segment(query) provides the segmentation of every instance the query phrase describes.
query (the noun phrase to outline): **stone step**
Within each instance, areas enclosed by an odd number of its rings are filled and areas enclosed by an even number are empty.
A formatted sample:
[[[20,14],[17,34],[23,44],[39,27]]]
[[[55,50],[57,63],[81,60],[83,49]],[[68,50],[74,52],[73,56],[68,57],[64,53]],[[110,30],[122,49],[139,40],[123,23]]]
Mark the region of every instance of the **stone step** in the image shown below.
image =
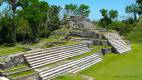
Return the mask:
[[[105,39],[108,39],[109,43],[113,46],[118,53],[124,53],[132,49],[131,48],[131,47],[127,45],[128,44],[124,42],[126,41],[123,41],[121,37],[119,37],[121,36],[116,33],[107,33],[109,34],[105,34],[103,35],[107,38]]]
[[[44,61],[38,64],[32,65],[32,68],[37,68],[37,67],[49,64],[59,61],[72,57],[83,54],[85,53],[78,53],[78,54],[70,56],[71,55],[64,56],[60,58],[54,58],[54,60],[47,62],[48,61]],[[40,65],[39,66],[39,64],[40,64]],[[38,66],[35,66],[36,65]]]
[[[37,58],[35,58],[29,61],[28,59],[29,63],[31,63],[32,64],[40,61],[49,60],[55,57],[59,57],[67,55],[71,55],[75,54],[73,53],[78,54],[78,52],[83,52],[81,53],[89,52],[89,50],[79,50],[75,51],[76,50],[72,51],[67,51],[58,53],[45,56]]]
[[[97,57],[96,59],[85,61],[87,62],[81,63],[79,64],[71,68],[73,69],[69,70],[70,73],[75,73],[81,71],[83,67],[84,68],[85,67],[86,69],[88,65],[88,68],[90,64],[91,65],[92,63],[92,66],[94,62],[95,63],[103,59]],[[75,71],[76,71],[77,72],[75,72]]]
[[[76,73],[89,67],[101,61],[103,59],[98,59],[93,62],[90,62],[89,64],[89,62],[81,66],[76,68],[72,71],[70,72],[75,73]]]
[[[96,56],[97,55],[92,55],[87,57],[74,61],[70,62],[64,65],[62,65],[58,67],[44,71],[40,73],[39,73],[43,80],[50,79],[54,78],[61,75],[62,74],[64,74],[70,72],[74,72],[74,74],[76,69],[77,71],[75,72],[77,72],[83,69],[90,67],[92,65],[96,64],[96,63],[101,61],[103,59],[99,58],[97,58],[97,56],[100,57],[98,55]]]
[[[66,48],[78,46],[84,46],[85,45],[86,47],[86,44],[82,43],[81,44],[77,44],[65,46],[55,47],[44,49],[39,49],[26,52],[28,53],[24,55],[26,57],[27,56],[39,54],[41,51],[49,51],[47,50],[52,51],[53,51],[57,50],[61,48]]]
[[[42,54],[38,54],[41,56],[37,56],[33,58],[27,58],[27,57],[25,58],[29,61],[37,60],[36,59],[44,57],[43,58],[45,57],[43,56],[49,56],[49,57],[53,55],[59,54],[64,52],[64,53],[68,54],[66,52],[72,51],[71,52],[84,51],[90,51],[90,49],[88,48],[76,48],[78,49],[65,50],[59,51],[55,51],[55,53],[50,54],[46,53],[48,54],[45,53],[44,55]]]
[[[57,50],[50,52],[47,51],[43,53],[39,53],[38,55],[34,55],[28,56],[26,58],[27,60],[32,58],[35,59],[35,58],[44,56],[52,54],[57,53],[68,50],[79,49],[85,49],[83,48],[88,49],[90,48],[84,47],[73,47],[75,48],[71,48],[62,50]]]
[[[84,61],[84,60],[88,59],[99,56],[97,54],[93,54],[93,55],[85,57],[86,58],[82,58],[78,60],[72,61],[63,65],[57,67],[46,71],[41,72],[40,74],[43,74],[47,72],[51,72],[52,70],[56,70],[62,68],[63,67],[67,67],[68,65],[71,66],[74,64],[72,63],[77,64],[81,62],[79,61]]]

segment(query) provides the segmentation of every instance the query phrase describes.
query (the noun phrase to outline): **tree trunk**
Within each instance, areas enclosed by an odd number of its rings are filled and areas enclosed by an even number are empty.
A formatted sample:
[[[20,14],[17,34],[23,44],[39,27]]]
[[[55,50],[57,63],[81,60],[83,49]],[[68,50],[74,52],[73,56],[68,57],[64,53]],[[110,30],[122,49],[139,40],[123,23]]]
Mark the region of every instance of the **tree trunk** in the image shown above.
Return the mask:
[[[135,11],[134,14],[134,20],[137,20],[137,15]]]
[[[13,43],[16,44],[16,31],[15,18],[15,12],[13,12]]]

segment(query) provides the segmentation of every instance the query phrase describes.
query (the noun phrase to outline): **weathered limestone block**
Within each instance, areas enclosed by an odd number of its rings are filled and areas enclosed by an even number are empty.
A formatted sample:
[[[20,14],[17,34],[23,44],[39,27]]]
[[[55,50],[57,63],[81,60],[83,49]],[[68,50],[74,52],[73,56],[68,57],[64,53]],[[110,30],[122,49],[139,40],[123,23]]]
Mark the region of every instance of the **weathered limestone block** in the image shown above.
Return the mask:
[[[5,65],[4,67],[5,63],[0,62],[0,69],[4,69],[5,67]]]
[[[100,45],[107,46],[109,45],[107,40],[100,40],[99,44],[100,42]]]
[[[23,63],[26,61],[24,61],[24,57],[23,53],[18,53],[20,54],[17,54],[6,56],[5,61],[6,59],[6,61],[0,64],[0,69],[10,68]]]
[[[105,55],[109,53],[110,53],[114,52],[112,50],[112,48],[102,48],[101,50],[103,55]]]
[[[94,40],[92,40],[94,45],[98,45],[96,46],[100,45],[100,43],[98,39]]]
[[[19,55],[11,57],[11,62],[12,60],[14,64],[22,64],[24,62],[24,58],[23,57],[25,56],[21,55]]]
[[[89,41],[84,41],[87,43],[88,47],[90,47],[94,46],[93,41],[87,40]]]
[[[5,62],[5,66],[4,64],[5,68],[10,68],[15,66],[15,65],[11,60],[7,62]]]
[[[78,31],[72,31],[70,34],[70,36],[77,36],[85,38],[92,37],[96,37],[96,33],[92,31],[84,31],[86,32]]]

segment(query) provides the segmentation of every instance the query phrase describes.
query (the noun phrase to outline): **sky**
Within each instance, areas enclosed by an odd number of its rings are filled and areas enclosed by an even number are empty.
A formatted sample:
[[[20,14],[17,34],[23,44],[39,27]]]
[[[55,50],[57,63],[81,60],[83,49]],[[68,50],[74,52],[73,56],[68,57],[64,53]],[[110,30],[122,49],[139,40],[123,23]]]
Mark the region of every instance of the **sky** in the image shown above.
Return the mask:
[[[119,14],[118,19],[123,20],[121,19],[125,19],[130,15],[126,13],[125,12],[125,8],[126,6],[131,4],[136,2],[134,1],[136,0],[44,0],[44,1],[48,2],[49,5],[58,5],[62,7],[63,7],[67,4],[71,4],[70,3],[79,5],[81,4],[85,4],[89,6],[91,11],[90,16],[89,14],[89,19],[94,20],[98,20],[102,17],[100,11],[100,9],[104,8],[105,9],[110,10],[114,9],[112,10],[117,10]],[[1,11],[3,7],[0,7],[0,11]]]
[[[105,9],[110,10],[114,9],[112,10],[117,10],[119,14],[118,19],[124,19],[128,17],[126,16],[130,16],[126,13],[125,12],[125,8],[126,6],[131,4],[136,2],[134,1],[136,0],[43,0],[48,2],[48,4],[53,5],[58,5],[63,7],[66,5],[64,4],[69,4],[71,3],[79,5],[81,4],[85,4],[89,6],[91,11],[89,18],[92,20],[98,20],[102,17],[100,11],[100,9],[104,8]]]

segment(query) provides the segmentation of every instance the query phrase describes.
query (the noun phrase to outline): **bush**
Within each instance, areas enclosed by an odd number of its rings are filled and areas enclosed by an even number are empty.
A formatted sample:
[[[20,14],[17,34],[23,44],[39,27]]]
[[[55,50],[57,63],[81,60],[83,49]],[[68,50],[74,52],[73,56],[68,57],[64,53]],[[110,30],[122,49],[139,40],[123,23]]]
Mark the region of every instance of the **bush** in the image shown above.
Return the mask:
[[[128,35],[128,39],[129,39],[133,42],[142,42],[142,16],[139,20],[139,21],[134,28]]]
[[[4,43],[4,46],[8,47],[12,47],[16,45],[13,43]]]
[[[117,21],[113,22],[107,26],[107,29],[114,30],[118,31],[121,35],[125,35],[124,36],[132,30],[133,26],[133,25],[129,24],[125,24],[125,23],[120,21]]]

